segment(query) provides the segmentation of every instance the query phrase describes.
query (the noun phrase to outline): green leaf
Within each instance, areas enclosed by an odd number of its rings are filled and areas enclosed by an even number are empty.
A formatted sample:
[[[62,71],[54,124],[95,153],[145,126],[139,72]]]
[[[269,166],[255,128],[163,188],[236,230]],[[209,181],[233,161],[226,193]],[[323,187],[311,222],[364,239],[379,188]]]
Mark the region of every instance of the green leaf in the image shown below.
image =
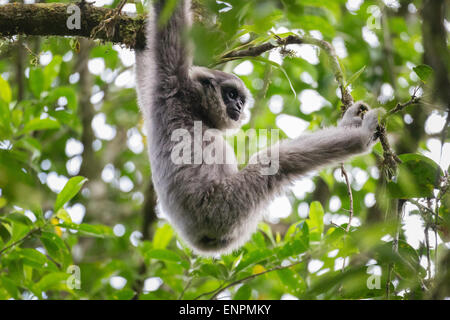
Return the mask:
[[[398,253],[401,258],[400,260],[401,262],[395,264],[395,270],[399,272],[399,274],[406,278],[413,277],[422,268],[420,264],[420,259],[418,254],[416,250],[405,241],[403,240],[399,240],[398,245]]]
[[[319,16],[313,15],[297,14],[295,17],[291,16],[290,18],[295,21],[297,26],[301,26],[302,29],[307,30],[319,30],[323,34],[333,37],[335,33],[335,28],[324,18]]]
[[[111,236],[115,235],[114,234],[111,228],[107,226],[101,225],[81,224],[79,225],[78,226],[78,230],[82,232],[83,233],[92,235],[100,237]]]
[[[414,71],[423,82],[425,83],[430,79],[433,74],[433,69],[429,66],[425,64],[421,64],[413,68]]]
[[[220,278],[220,272],[219,268],[217,264],[202,264],[199,269],[195,271],[196,275],[203,277],[206,276],[210,276],[216,278]]]
[[[431,159],[419,154],[403,154],[399,156],[402,162],[399,166],[399,172],[395,180],[388,183],[388,190],[391,196],[395,198],[408,199],[406,198],[426,197],[433,196],[433,191],[436,186],[436,179],[440,174],[442,172],[438,164]]]
[[[169,224],[164,224],[164,225],[156,230],[153,240],[153,247],[156,249],[165,249],[169,243],[173,236],[173,230]]]
[[[257,231],[252,236],[252,242],[254,242],[257,247],[262,248],[266,248],[266,243],[263,234],[261,232]]]
[[[30,69],[29,78],[29,85],[31,90],[35,97],[39,99],[41,94],[44,89],[44,74],[42,69],[40,68],[32,68]]]
[[[168,261],[175,262],[179,262],[181,261],[181,257],[176,253],[175,252],[164,249],[153,249],[146,253],[146,258],[150,259],[154,259]]]
[[[47,262],[47,258],[44,254],[34,249],[27,248],[23,249],[20,249],[19,254],[19,256],[23,259],[24,263],[25,264],[29,265],[34,268],[41,268]]]
[[[37,118],[31,120],[27,123],[25,125],[21,132],[22,134],[31,132],[32,131],[41,130],[45,130],[56,129],[60,128],[60,125],[58,121],[48,118],[43,119]]]
[[[11,134],[11,112],[9,108],[8,103],[5,102],[0,99],[0,135],[2,138],[2,140],[9,137]]]
[[[119,55],[117,51],[113,49],[112,44],[106,44],[104,45],[100,45],[96,46],[91,50],[90,57],[93,58],[103,58],[103,59],[105,63],[105,67],[113,70],[117,68],[118,68],[118,64],[120,63]]]
[[[311,240],[315,241],[319,241],[321,238],[324,228],[323,219],[324,215],[324,211],[320,202],[316,201],[315,201],[311,203],[310,208],[309,215],[309,219],[306,220],[307,223],[309,228],[309,232],[311,236]]]
[[[14,109],[11,114],[11,120],[12,122],[15,127],[19,127],[22,122],[23,116],[23,111],[19,109]]]
[[[36,285],[36,286],[40,292],[45,291],[52,289],[63,290],[65,289],[68,290],[68,288],[65,282],[70,275],[68,273],[60,272],[56,272],[45,275]]]
[[[345,86],[345,88],[346,88],[357,79],[359,78],[361,74],[365,71],[366,67],[367,66],[363,66],[362,68],[352,75],[348,81],[347,82]]]
[[[0,198],[0,209],[4,207],[7,203],[7,200],[5,198],[1,197]]]
[[[16,299],[20,299],[20,292],[16,284],[12,280],[5,276],[1,277],[0,278],[0,283],[1,283],[0,287],[2,287],[10,294],[12,298]]]
[[[62,208],[60,209],[59,209],[56,215],[56,217],[62,220],[67,223],[71,223],[72,221],[70,216],[66,210]]]
[[[69,201],[79,192],[83,185],[87,180],[85,177],[79,176],[77,176],[70,179],[69,180],[66,184],[63,189],[58,195],[54,205],[54,212],[58,212],[61,207]]]
[[[110,227],[103,225],[80,224],[79,224],[65,222],[57,225],[64,228],[75,230],[78,231],[82,234],[103,238],[107,237],[114,236],[114,232],[113,231]]]
[[[67,109],[72,110],[76,110],[77,106],[77,97],[75,89],[71,87],[61,86],[62,87],[57,87],[51,90],[46,98],[46,103],[56,103],[60,97],[65,97],[67,100]]]
[[[1,74],[0,76],[0,99],[7,103],[10,103],[12,99],[12,94],[11,89],[8,82],[1,77]]]
[[[11,234],[4,224],[0,222],[0,237],[4,244],[6,244],[11,238]]]
[[[135,294],[136,293],[132,290],[127,288],[125,289],[124,289],[114,292],[111,297],[114,300],[131,300]]]
[[[13,222],[19,223],[23,225],[30,226],[32,225],[32,221],[26,216],[23,214],[18,212],[14,212],[6,216],[7,219]]]
[[[300,276],[300,275],[293,270],[289,269],[283,269],[281,270],[276,270],[277,274],[281,281],[284,285],[286,290],[290,293],[297,296],[306,290],[306,285],[304,281]]]
[[[235,268],[236,272],[243,270],[249,266],[259,263],[262,261],[267,259],[274,255],[273,251],[268,249],[262,249],[258,250],[252,251],[245,255],[244,256],[240,263]]]
[[[251,292],[252,294],[251,288],[249,285],[245,284],[239,288],[234,297],[233,300],[249,300],[251,297]]]
[[[53,81],[57,76],[59,73],[62,60],[62,57],[58,55],[55,55],[50,63],[46,66],[45,67],[43,71],[44,79],[44,90],[48,90],[50,88]]]
[[[282,259],[291,256],[297,255],[303,253],[309,249],[309,231],[308,224],[304,222],[300,222],[302,223],[292,225],[286,234],[285,239],[285,245],[279,249],[278,254],[279,258]]]
[[[42,232],[40,239],[42,243],[47,251],[48,255],[58,262],[62,263],[64,265],[70,264],[71,260],[71,256],[67,247],[63,240],[57,235],[53,233],[47,232]]]
[[[137,2],[136,5],[136,12],[139,14],[143,14],[144,12],[144,7],[142,3],[141,2]]]

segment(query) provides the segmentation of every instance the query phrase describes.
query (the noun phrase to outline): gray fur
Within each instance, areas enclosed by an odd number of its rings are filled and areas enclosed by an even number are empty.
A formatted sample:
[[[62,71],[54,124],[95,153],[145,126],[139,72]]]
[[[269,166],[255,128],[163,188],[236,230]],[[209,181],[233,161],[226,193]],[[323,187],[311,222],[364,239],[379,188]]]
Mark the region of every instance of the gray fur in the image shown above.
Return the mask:
[[[157,21],[165,0],[156,0],[147,23],[147,47],[136,52],[136,65],[138,100],[146,121],[153,183],[162,209],[178,233],[197,253],[208,255],[230,252],[244,244],[256,230],[265,206],[293,180],[310,171],[345,160],[354,155],[368,151],[373,141],[377,123],[377,110],[370,110],[363,119],[359,112],[363,103],[357,103],[347,111],[338,127],[321,130],[274,146],[272,150],[279,149],[279,171],[273,175],[263,175],[261,164],[250,164],[239,172],[237,164],[221,164],[175,165],[171,160],[171,152],[175,142],[171,141],[171,134],[176,129],[184,128],[192,132],[195,121],[203,121],[203,131],[212,128],[222,130],[239,126],[243,112],[236,121],[229,117],[220,90],[225,85],[232,84],[246,100],[247,106],[252,98],[239,77],[219,71],[192,66],[190,52],[184,36],[190,25],[190,0],[180,0],[169,21],[162,27]],[[214,138],[226,148],[227,156],[235,159],[234,152],[218,132]],[[211,82],[205,85],[206,78]]]

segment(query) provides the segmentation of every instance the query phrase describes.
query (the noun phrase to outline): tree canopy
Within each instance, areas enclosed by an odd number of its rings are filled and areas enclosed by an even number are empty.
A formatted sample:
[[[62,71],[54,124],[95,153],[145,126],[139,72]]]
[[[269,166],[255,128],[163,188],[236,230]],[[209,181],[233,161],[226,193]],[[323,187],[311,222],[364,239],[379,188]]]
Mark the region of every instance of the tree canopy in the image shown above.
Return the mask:
[[[198,0],[193,3],[195,22],[189,36],[194,44],[195,64],[236,73],[244,82],[256,100],[240,135],[251,129],[280,129],[280,138],[288,138],[336,124],[345,109],[357,99],[387,110],[377,131],[380,141],[369,154],[359,156],[340,166],[326,168],[298,180],[266,209],[265,218],[248,244],[231,254],[208,258],[195,255],[177,236],[158,208],[146,148],[146,133],[136,99],[134,76],[134,49],[146,43],[143,31],[148,1],[103,0],[93,4],[45,1],[33,5],[4,1],[0,4],[0,299],[375,299],[441,299],[450,297],[450,196],[449,189],[450,139],[448,131],[450,102],[449,6],[442,0],[247,0]],[[65,22],[75,11],[68,11],[72,4],[80,8],[80,28],[69,28]],[[245,157],[245,150],[236,150],[237,158]]]

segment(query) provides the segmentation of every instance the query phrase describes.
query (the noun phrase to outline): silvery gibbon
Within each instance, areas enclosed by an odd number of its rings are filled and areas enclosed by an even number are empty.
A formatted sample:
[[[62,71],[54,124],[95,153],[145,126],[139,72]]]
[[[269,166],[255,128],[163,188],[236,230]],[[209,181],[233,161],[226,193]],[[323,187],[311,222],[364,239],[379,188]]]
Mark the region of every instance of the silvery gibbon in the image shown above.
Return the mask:
[[[185,35],[191,24],[190,0],[179,0],[168,21],[162,25],[159,18],[166,0],[154,0],[146,25],[146,47],[136,51],[136,69],[138,100],[145,119],[153,182],[161,208],[179,235],[199,254],[208,255],[227,253],[242,246],[256,230],[265,206],[295,179],[313,170],[341,162],[354,155],[367,152],[374,143],[378,117],[378,109],[368,110],[368,106],[359,101],[346,111],[338,126],[303,135],[295,139],[283,141],[258,154],[278,155],[276,159],[267,159],[278,161],[278,171],[273,174],[266,174],[267,162],[250,160],[247,166],[239,170],[233,150],[220,133],[226,129],[239,127],[243,117],[243,112],[252,99],[245,85],[237,76],[220,71],[192,65],[191,49]],[[201,125],[202,134],[213,128],[215,145],[222,146],[228,158],[234,159],[234,163],[173,163],[172,154],[177,141],[172,138],[173,131],[181,129],[193,134],[198,121]],[[199,142],[204,148],[211,140]]]

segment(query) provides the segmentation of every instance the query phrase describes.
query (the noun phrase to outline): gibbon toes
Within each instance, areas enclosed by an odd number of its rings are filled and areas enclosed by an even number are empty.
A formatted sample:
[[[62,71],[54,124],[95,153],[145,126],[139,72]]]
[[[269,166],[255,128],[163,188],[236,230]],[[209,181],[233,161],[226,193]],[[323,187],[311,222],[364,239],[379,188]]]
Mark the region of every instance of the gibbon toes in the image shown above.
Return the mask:
[[[371,110],[365,114],[362,125],[363,134],[367,139],[367,146],[376,141],[378,137],[376,133],[377,131],[377,127],[379,123],[379,118],[385,113],[384,109],[380,108],[375,109]]]
[[[363,128],[372,133],[375,133],[379,122],[378,121],[381,116],[385,113],[384,109],[380,108],[376,108],[378,109],[373,109],[367,112],[364,117],[363,122],[362,124]]]
[[[374,109],[370,109],[368,105],[361,101],[357,101],[349,108],[348,108],[339,124],[339,127],[350,128],[360,128],[365,141],[367,138],[367,146],[377,138],[375,134],[377,129],[379,118],[385,113],[384,109],[380,108]]]
[[[355,103],[354,103],[351,107],[347,109],[342,119],[339,124],[340,127],[360,127],[363,121],[364,117],[364,115],[368,112],[369,108],[364,102],[359,101]]]

